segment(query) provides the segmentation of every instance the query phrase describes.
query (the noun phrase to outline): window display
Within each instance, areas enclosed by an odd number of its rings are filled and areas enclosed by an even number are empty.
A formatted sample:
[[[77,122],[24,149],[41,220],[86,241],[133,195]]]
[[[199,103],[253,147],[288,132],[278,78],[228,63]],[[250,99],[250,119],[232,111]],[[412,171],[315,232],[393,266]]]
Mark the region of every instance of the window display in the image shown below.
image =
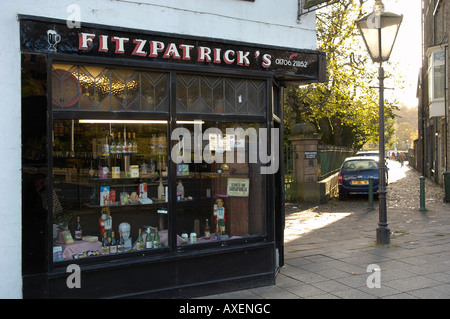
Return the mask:
[[[152,245],[145,248],[163,248],[167,246],[167,201],[164,197],[167,193],[168,175],[167,152],[167,125],[163,124],[95,123],[98,121],[78,120],[54,120],[53,131],[53,185],[57,200],[63,208],[53,217],[58,229],[54,235],[56,252],[62,251],[62,260],[91,256],[113,254],[144,249],[143,244],[137,239],[147,240],[151,238]],[[71,237],[71,227],[76,240]],[[157,192],[163,188],[163,194]]]
[[[54,208],[54,262],[88,257],[120,255],[136,252],[150,254],[174,248],[200,247],[204,244],[261,236],[265,234],[265,179],[260,173],[261,165],[252,153],[257,144],[253,136],[235,134],[236,130],[251,132],[258,130],[261,124],[257,122],[209,121],[191,119],[198,112],[214,114],[225,105],[223,112],[241,116],[259,114],[263,121],[265,113],[265,81],[194,75],[177,75],[176,103],[173,107],[188,120],[177,120],[173,128],[184,130],[181,136],[169,131],[169,76],[163,73],[93,66],[53,64],[52,91],[53,123],[52,141],[53,149],[53,174]],[[188,102],[187,108],[180,107]]]
[[[265,207],[263,195],[265,191],[264,179],[260,173],[260,165],[258,161],[252,162],[253,158],[250,151],[256,145],[251,145],[253,141],[247,136],[240,140],[237,135],[225,133],[234,132],[238,128],[248,132],[260,126],[256,123],[216,122],[204,122],[195,129],[195,124],[178,126],[190,132],[198,132],[193,134],[194,139],[201,135],[202,143],[196,146],[187,147],[186,134],[174,147],[179,147],[183,161],[177,165],[177,175],[178,181],[177,194],[184,192],[184,196],[177,197],[176,208],[177,234],[190,234],[188,239],[184,237],[177,245],[186,245],[192,243],[204,243],[222,240],[244,238],[264,234],[264,217]],[[190,150],[190,154],[182,154]],[[190,237],[195,236],[194,241]]]

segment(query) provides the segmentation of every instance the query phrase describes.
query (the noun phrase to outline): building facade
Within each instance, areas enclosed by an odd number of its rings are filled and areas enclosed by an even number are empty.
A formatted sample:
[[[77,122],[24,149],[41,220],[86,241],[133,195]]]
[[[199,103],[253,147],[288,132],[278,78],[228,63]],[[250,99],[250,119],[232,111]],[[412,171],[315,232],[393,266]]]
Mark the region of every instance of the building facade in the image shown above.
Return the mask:
[[[1,192],[8,200],[1,203],[2,227],[0,240],[4,243],[4,257],[0,262],[0,296],[4,298],[137,297],[183,297],[275,283],[277,270],[283,263],[283,166],[279,163],[283,113],[283,87],[321,81],[325,73],[325,55],[315,50],[315,12],[299,15],[301,1],[289,1],[282,4],[268,0],[202,0],[191,2],[149,0],[139,1],[43,1],[2,3],[1,31],[9,47],[0,53],[1,86],[3,91],[1,126],[9,137],[2,142],[7,155],[1,159],[2,175]],[[69,283],[71,273],[81,275]]]
[[[448,48],[450,9],[447,1],[439,0],[423,0],[422,6],[423,50],[423,61],[418,83],[418,95],[419,103],[418,114],[419,138],[416,142],[417,168],[423,175],[432,179],[437,183],[442,184],[443,180],[443,173],[449,170],[450,144],[448,122],[449,113],[448,98],[448,69],[449,61]]]

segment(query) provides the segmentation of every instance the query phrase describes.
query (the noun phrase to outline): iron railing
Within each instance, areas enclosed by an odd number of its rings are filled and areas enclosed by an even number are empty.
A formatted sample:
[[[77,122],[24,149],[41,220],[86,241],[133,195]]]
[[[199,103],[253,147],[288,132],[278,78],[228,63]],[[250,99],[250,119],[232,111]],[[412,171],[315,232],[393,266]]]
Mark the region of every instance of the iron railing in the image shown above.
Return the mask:
[[[346,158],[354,155],[356,151],[351,148],[334,146],[330,145],[319,145],[318,148],[317,158],[318,160],[318,181],[324,180],[326,178],[338,172],[342,164]]]

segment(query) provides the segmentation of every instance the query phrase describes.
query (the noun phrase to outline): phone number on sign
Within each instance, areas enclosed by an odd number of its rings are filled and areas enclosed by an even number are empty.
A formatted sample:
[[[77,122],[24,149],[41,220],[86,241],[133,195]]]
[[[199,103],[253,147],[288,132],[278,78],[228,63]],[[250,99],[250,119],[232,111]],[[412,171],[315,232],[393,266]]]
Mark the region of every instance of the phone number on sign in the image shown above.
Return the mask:
[[[306,61],[293,60],[280,58],[278,58],[275,60],[275,64],[279,65],[292,66],[296,67],[307,68],[308,64],[308,62]]]

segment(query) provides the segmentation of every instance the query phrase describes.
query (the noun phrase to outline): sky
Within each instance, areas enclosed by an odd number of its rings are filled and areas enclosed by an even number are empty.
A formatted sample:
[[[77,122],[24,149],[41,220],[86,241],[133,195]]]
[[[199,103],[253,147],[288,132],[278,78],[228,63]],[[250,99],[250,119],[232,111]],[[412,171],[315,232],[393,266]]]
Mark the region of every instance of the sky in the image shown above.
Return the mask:
[[[417,106],[418,102],[416,95],[418,75],[421,66],[422,56],[422,42],[421,19],[421,0],[383,0],[385,7],[385,11],[403,15],[403,20],[389,61],[398,65],[396,69],[403,77],[406,82],[403,90],[398,89],[385,91],[385,97],[388,98],[393,95],[399,102],[404,104],[408,107],[413,107]],[[386,87],[393,87],[388,84],[392,84],[386,79]],[[385,65],[385,70],[387,73],[389,66]]]

